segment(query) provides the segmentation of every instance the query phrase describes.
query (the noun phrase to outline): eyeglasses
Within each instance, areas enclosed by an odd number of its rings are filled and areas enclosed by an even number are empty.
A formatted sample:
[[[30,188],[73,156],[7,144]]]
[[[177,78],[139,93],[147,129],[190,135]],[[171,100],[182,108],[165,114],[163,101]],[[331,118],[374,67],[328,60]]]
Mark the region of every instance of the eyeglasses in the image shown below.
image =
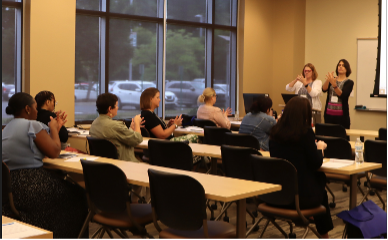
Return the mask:
[[[216,94],[212,95],[217,98],[217,95]]]
[[[313,70],[304,70],[304,72],[308,73],[312,71]]]
[[[56,102],[55,100],[55,107],[58,103],[57,100]]]

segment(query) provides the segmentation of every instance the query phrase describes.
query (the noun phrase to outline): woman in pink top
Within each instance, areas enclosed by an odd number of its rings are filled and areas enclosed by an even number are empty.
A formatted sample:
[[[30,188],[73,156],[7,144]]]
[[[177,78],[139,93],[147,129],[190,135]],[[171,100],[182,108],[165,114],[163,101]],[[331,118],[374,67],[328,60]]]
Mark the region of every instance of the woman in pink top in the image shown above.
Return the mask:
[[[232,112],[231,108],[226,109],[226,111],[217,107],[213,106],[216,102],[217,95],[213,88],[207,87],[209,88],[204,89],[203,93],[198,97],[198,102],[200,103],[204,103],[198,109],[197,114],[197,118],[199,119],[203,119],[210,120],[216,123],[217,126],[225,128],[230,129],[231,125],[230,120],[229,122],[228,115]]]

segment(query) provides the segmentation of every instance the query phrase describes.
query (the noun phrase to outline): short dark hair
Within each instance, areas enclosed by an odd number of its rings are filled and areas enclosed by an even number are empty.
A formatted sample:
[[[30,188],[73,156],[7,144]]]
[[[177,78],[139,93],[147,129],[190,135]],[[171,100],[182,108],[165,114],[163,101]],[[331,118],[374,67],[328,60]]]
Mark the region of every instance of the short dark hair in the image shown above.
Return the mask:
[[[351,68],[349,63],[346,59],[343,59],[339,60],[339,61],[336,66],[336,74],[338,77],[338,66],[342,60],[343,64],[344,62],[344,66],[346,70],[346,77],[347,77],[352,73]]]
[[[286,105],[283,113],[277,124],[273,126],[270,132],[270,139],[274,140],[278,142],[288,142],[299,141],[302,135],[306,134],[309,127],[311,127],[312,111],[310,101],[306,98],[297,96],[292,98]]]
[[[31,95],[27,93],[21,92],[17,92],[19,93],[16,93],[10,98],[8,102],[8,106],[6,108],[6,114],[16,116],[18,116],[25,107],[28,106],[32,107],[35,101]]]
[[[99,114],[107,114],[108,112],[109,107],[111,107],[113,109],[114,109],[117,101],[118,101],[118,97],[114,94],[110,93],[102,93],[104,94],[100,94],[97,98],[96,103],[97,110]]]
[[[37,108],[40,109],[41,109],[43,105],[44,105],[47,100],[54,100],[55,102],[55,97],[53,93],[50,91],[41,91],[35,96],[35,100],[37,103]]]
[[[267,113],[268,109],[270,109],[272,106],[272,99],[271,101],[270,97],[261,96],[251,105],[250,112],[255,113],[261,112],[266,113]]]
[[[156,88],[151,87],[146,89],[142,92],[140,99],[140,106],[141,110],[151,109],[151,99],[160,91]]]

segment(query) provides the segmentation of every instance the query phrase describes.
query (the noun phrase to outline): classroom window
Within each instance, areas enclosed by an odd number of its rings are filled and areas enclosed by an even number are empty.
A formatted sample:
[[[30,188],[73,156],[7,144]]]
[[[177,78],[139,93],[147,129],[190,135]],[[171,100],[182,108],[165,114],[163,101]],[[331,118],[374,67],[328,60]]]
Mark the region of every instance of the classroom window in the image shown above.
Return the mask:
[[[2,1],[2,124],[5,125],[14,117],[12,115],[8,115],[4,112],[8,104],[8,99],[16,92],[21,92],[21,27],[22,5],[21,1],[14,0],[12,1]]]
[[[236,0],[195,0],[77,0],[76,59],[76,76],[75,84],[87,83],[89,92],[96,88],[95,94],[110,92],[116,94],[119,99],[118,119],[122,119],[132,117],[140,113],[139,105],[141,92],[148,87],[157,87],[161,93],[161,105],[156,111],[160,117],[171,117],[183,113],[195,115],[198,107],[197,99],[204,89],[211,86],[215,88],[218,96],[223,96],[216,105],[223,108],[230,107],[235,111],[236,59],[236,25],[234,21],[237,15]],[[96,115],[94,101],[90,93],[88,99],[76,102],[76,122],[92,121]],[[164,16],[164,7],[165,3],[168,8]],[[92,48],[91,54],[87,53],[87,48]],[[87,75],[86,71],[91,71],[91,76]],[[164,27],[164,17],[167,21]]]

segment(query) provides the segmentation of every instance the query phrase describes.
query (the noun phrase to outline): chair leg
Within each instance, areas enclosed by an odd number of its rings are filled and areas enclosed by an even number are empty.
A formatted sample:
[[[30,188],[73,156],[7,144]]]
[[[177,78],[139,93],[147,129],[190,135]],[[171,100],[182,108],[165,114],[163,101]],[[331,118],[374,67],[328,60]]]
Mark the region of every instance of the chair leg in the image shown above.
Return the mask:
[[[114,238],[109,229],[105,228],[106,231],[110,238],[113,239]]]
[[[363,203],[367,198],[367,197],[369,194],[371,190],[369,189],[366,193],[363,198],[358,204],[359,205]]]
[[[98,233],[101,233],[99,232],[103,229],[102,225],[92,236],[91,239],[92,237],[92,239],[96,237]]]
[[[383,205],[383,210],[385,211],[386,210],[385,205],[385,203],[381,196],[378,192],[377,189],[375,192],[378,197],[382,203]]]
[[[210,220],[214,220],[215,219],[214,216],[214,211],[210,205],[210,201],[208,198],[206,204],[211,213],[211,217]]]
[[[227,202],[229,203],[224,203],[222,207],[221,212],[217,217],[216,219],[215,217],[215,221],[218,221],[221,217],[231,205],[233,202]]]
[[[331,208],[332,207],[335,207],[335,198],[334,194],[328,185],[329,184],[326,184],[326,188],[329,192],[332,197],[333,201],[332,199],[332,203],[329,204]]]
[[[121,233],[126,237],[123,237],[128,239],[129,238],[125,230],[121,229],[120,228]]]
[[[263,218],[264,220],[264,217],[261,217],[259,220],[254,223],[254,225],[252,225],[252,227],[247,231],[246,236],[247,237],[248,237],[255,227],[260,223]],[[269,223],[269,221],[266,222]]]
[[[309,231],[309,227],[306,227],[305,230],[304,235],[303,233],[302,239],[305,239]]]
[[[323,238],[322,237],[317,231],[314,227],[310,226],[307,227],[319,238]]]
[[[102,228],[102,230],[99,235],[98,238],[102,239],[102,238],[104,235],[106,230],[104,229],[106,228]]]
[[[275,219],[272,219],[270,220],[273,225],[286,237],[284,238],[288,238],[288,236],[285,232],[275,221]]]
[[[78,236],[78,238],[81,238],[89,224],[90,219],[92,218],[92,213],[89,209],[89,212],[82,227],[80,232]]]
[[[252,220],[252,224],[256,223],[255,222],[255,217],[252,212],[247,209],[246,208],[246,212],[251,216]]]
[[[114,232],[122,238],[124,239],[125,238],[129,238],[125,236],[121,233],[123,232],[120,232],[116,229],[112,229]]]
[[[259,237],[259,238],[263,238],[262,237],[265,231],[269,224],[270,220],[271,219],[267,219],[267,221],[264,227],[262,232]]]
[[[361,187],[361,184],[357,184],[358,188],[362,194],[364,197],[365,195],[365,194]],[[368,201],[368,198],[365,199]],[[360,183],[359,179],[358,182],[359,183]]]
[[[290,229],[290,233],[293,233],[293,225],[291,221],[287,221],[288,225],[289,223]]]

